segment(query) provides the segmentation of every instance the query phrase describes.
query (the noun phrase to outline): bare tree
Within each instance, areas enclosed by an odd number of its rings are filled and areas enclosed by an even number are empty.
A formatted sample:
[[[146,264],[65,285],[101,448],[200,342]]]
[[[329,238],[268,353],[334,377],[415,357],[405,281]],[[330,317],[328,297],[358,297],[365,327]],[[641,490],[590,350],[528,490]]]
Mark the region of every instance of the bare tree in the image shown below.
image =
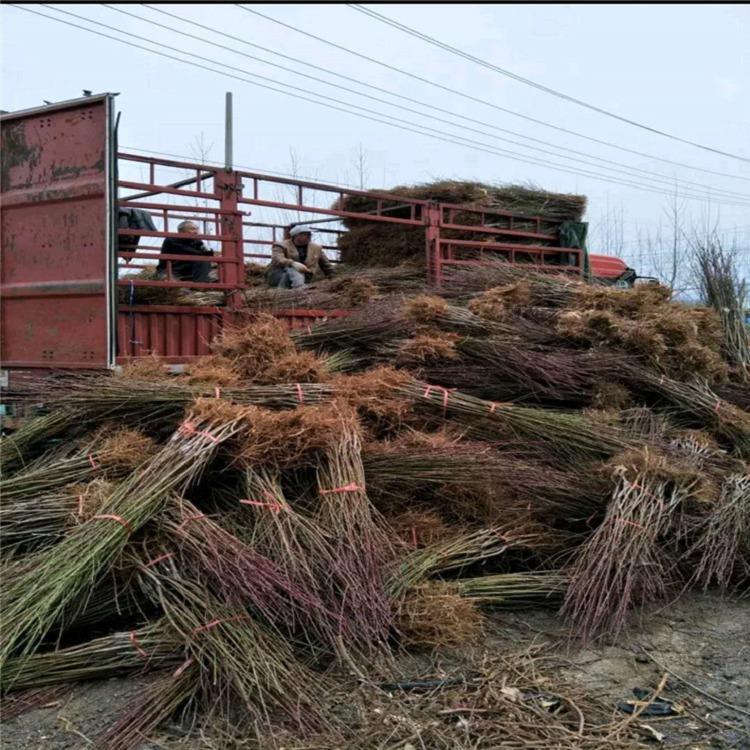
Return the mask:
[[[625,244],[624,239],[624,210],[621,203],[618,207],[610,205],[609,196],[607,196],[604,211],[592,225],[592,235],[594,239],[592,245],[596,252],[600,252],[604,254],[622,256]]]
[[[693,269],[695,280],[703,302],[718,311],[722,321],[724,338],[724,353],[728,360],[734,364],[740,377],[746,381],[750,378],[750,338],[745,320],[745,310],[748,300],[747,280],[741,277],[738,268],[738,247],[725,248],[718,234],[715,230],[708,238],[701,233],[695,233],[691,239],[691,248],[693,256]]]
[[[670,288],[675,296],[684,295],[690,287],[689,247],[686,223],[686,201],[681,198],[676,188],[670,198],[663,206],[662,218],[654,230],[643,230],[639,228],[637,232],[637,249],[630,254],[640,275],[656,277],[659,281]]]
[[[202,165],[207,164],[210,158],[210,154],[214,144],[213,142],[207,142],[205,134],[202,130],[199,135],[195,136],[189,147],[192,155],[195,160]],[[208,199],[203,199],[195,198],[195,205],[198,206],[208,207],[209,203]],[[199,181],[196,185],[195,189],[201,191],[205,191],[205,186]],[[193,176],[193,172],[189,172],[189,176]]]
[[[359,144],[353,158],[353,165],[358,181],[359,189],[364,191],[366,183],[369,181],[369,168],[368,164],[369,160],[368,153],[361,143]]]

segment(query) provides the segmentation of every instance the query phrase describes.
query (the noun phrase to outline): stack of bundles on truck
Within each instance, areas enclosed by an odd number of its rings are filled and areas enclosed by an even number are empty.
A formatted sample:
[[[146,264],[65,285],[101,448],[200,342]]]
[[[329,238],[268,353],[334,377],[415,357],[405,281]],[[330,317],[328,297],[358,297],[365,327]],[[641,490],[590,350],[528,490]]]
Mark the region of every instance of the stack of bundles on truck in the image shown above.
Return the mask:
[[[475,182],[444,180],[437,182],[397,187],[390,190],[376,191],[380,194],[462,205],[528,216],[526,220],[514,216],[512,229],[521,231],[555,233],[562,221],[580,221],[585,211],[586,201],[584,196],[553,193],[535,187],[518,185],[494,185]],[[407,262],[416,262],[424,265],[425,259],[424,229],[383,222],[344,218],[343,222],[349,231],[338,239],[342,262],[358,266],[392,266]],[[333,207],[352,212],[376,212],[378,202],[371,197],[352,195],[345,197],[343,203]],[[390,202],[381,200],[381,209],[386,216],[404,219],[410,218],[410,210],[395,198]],[[454,218],[454,224],[479,225],[479,216],[468,211],[458,212]],[[442,239],[462,239],[477,240],[476,234],[452,230],[443,230]],[[501,227],[508,228],[507,220],[499,215],[492,218]],[[536,240],[527,241],[536,245],[553,243]],[[524,244],[523,237],[513,241]],[[541,217],[541,222],[537,226],[536,217]]]
[[[273,736],[288,747],[406,747],[416,732],[412,720],[372,721],[382,689],[415,677],[402,668],[401,656],[480,642],[495,609],[558,608],[576,638],[614,638],[630,621],[692,588],[740,593],[750,577],[750,415],[744,410],[749,386],[722,357],[721,322],[709,311],[671,302],[665,288],[602,289],[551,276],[523,274],[500,264],[454,275],[455,299],[426,295],[371,301],[348,316],[291,334],[266,314],[215,341],[213,353],[171,376],[153,362],[128,364],[118,376],[63,376],[32,395],[48,412],[3,440],[1,667],[4,693],[117,675],[152,672],[148,688],[118,721],[94,740],[98,747],[131,749],[171,717],[190,717],[199,729],[256,736],[259,748]],[[567,694],[553,673],[543,677],[528,655],[491,654],[469,678],[420,673],[445,691],[410,705],[427,747],[540,746],[567,748],[640,747],[633,725],[598,710],[591,695],[568,693],[550,713],[518,697],[526,691]],[[463,725],[447,721],[459,705],[473,705],[479,718]]]

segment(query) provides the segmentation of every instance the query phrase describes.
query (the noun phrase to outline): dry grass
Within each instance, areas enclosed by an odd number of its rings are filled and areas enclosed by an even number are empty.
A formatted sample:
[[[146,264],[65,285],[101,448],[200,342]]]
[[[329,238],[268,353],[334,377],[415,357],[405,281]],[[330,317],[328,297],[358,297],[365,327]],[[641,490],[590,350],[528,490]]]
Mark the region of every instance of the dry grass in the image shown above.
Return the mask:
[[[427,546],[446,539],[456,533],[456,525],[449,525],[444,518],[433,511],[409,509],[387,519],[389,526],[404,544],[416,548]]]
[[[456,348],[456,344],[459,340],[459,335],[438,331],[424,331],[416,334],[399,345],[395,358],[396,364],[411,365],[423,364],[434,361],[454,361],[459,359],[459,354]]]
[[[212,343],[212,352],[231,360],[247,379],[251,380],[280,358],[295,352],[295,348],[287,330],[282,322],[270,315],[259,313],[251,323],[244,326],[225,329],[221,336]]]
[[[341,296],[342,307],[355,307],[367,303],[379,295],[379,287],[369,279],[365,277],[350,276],[334,280],[330,287],[331,293]]]
[[[419,295],[406,301],[404,307],[406,317],[413,322],[423,324],[433,324],[448,311],[448,304],[446,300],[440,297],[428,295]]]
[[[317,406],[301,406],[292,410],[272,411],[257,407],[248,407],[245,413],[245,428],[237,449],[237,455],[248,466],[267,464],[282,467],[309,465],[315,462],[318,453],[327,449],[335,442],[342,428],[342,417],[339,409],[333,405]]]
[[[363,373],[344,376],[336,376],[330,380],[343,399],[357,410],[360,415],[376,425],[392,429],[408,423],[414,419],[412,408],[412,400],[398,393],[398,389],[410,380],[410,375],[389,367],[380,367]]]
[[[723,382],[726,378],[728,369],[718,349],[702,336],[697,320],[687,308],[666,305],[656,311],[643,312],[641,318],[631,319],[609,309],[566,310],[558,315],[555,327],[559,335],[572,342],[590,347],[604,347],[636,356],[641,361],[660,372],[673,377],[685,380],[707,380],[711,382]]]
[[[96,451],[107,464],[123,468],[134,469],[157,452],[159,447],[152,438],[135,429],[123,428],[117,429],[112,432],[108,428],[99,430],[90,447]]]
[[[469,302],[468,309],[475,314],[487,320],[502,321],[506,319],[508,311],[531,306],[533,301],[532,289],[530,283],[524,279],[517,282],[501,286],[490,288]]]
[[[242,379],[242,372],[229,357],[217,354],[199,358],[187,365],[185,372],[185,378],[188,383],[197,385],[224,386],[238,385]]]
[[[429,583],[417,587],[406,595],[399,605],[396,621],[396,627],[402,640],[406,645],[439,649],[448,647],[469,645],[481,636],[483,618],[475,603],[470,599],[464,597],[442,584]]]
[[[621,384],[607,380],[600,380],[595,382],[591,403],[591,407],[595,409],[612,410],[619,411],[633,406],[633,400],[632,396],[626,387]]]
[[[163,359],[153,354],[151,355],[134,358],[129,358],[122,367],[119,373],[119,376],[126,379],[143,380],[157,380],[168,379],[172,377],[165,366]]]
[[[581,310],[606,310],[627,317],[635,317],[656,307],[660,308],[670,301],[672,292],[669,288],[659,284],[645,284],[627,290],[614,287],[608,287],[592,285],[583,285],[577,286],[569,306]]]

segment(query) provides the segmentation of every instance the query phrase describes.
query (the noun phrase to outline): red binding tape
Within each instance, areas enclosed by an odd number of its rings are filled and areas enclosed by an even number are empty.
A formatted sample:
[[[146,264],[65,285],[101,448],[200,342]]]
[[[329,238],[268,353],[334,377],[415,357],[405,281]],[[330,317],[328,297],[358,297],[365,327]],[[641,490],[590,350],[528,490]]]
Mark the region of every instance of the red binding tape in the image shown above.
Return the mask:
[[[304,394],[301,386],[299,383],[295,383],[298,399],[300,404],[304,404]]]
[[[350,492],[355,492],[364,490],[362,487],[353,482],[350,484],[336,488],[325,490],[320,490],[319,494],[323,495],[339,493]]]
[[[180,426],[178,430],[180,433],[188,435],[199,435],[208,439],[215,443],[220,442],[218,438],[208,432],[204,431],[196,430],[194,423],[186,419]]]
[[[448,402],[450,392],[455,391],[455,387],[450,389],[440,386],[427,385],[423,395],[424,398],[428,398],[433,390],[440,391],[443,393],[443,406],[444,414],[447,412]]]
[[[91,454],[87,454],[89,455],[87,457],[93,469],[96,470],[100,468],[99,464],[97,463]]]
[[[248,619],[248,615],[239,615],[227,618],[219,619],[214,620],[204,625],[200,626],[196,628],[192,631],[192,635],[208,630],[218,625],[225,623]]]
[[[134,648],[141,657],[148,659],[149,657],[148,653],[144,650],[138,641],[136,634],[136,631],[130,631],[129,635],[129,639]]]
[[[258,500],[250,499],[241,499],[238,501],[242,504],[251,506],[267,508],[276,513],[280,512],[284,507],[278,502],[274,501],[270,502]]]
[[[217,399],[221,397],[221,390],[219,386],[216,386],[215,389],[215,398],[217,398]]]
[[[91,517],[91,520],[114,520],[124,528],[131,534],[133,533],[133,529],[130,523],[124,518],[118,515],[112,514],[102,514],[100,515],[95,515]]]

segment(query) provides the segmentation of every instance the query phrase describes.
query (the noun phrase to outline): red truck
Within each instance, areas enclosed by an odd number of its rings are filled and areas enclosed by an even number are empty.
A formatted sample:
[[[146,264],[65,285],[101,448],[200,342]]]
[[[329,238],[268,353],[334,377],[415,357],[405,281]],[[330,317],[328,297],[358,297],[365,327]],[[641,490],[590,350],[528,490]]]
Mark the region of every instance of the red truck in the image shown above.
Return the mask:
[[[484,254],[500,255],[512,263],[525,263],[582,276],[585,250],[560,247],[555,225],[543,217],[521,217],[485,208],[432,202],[244,171],[210,167],[200,164],[118,152],[114,94],[101,94],[2,115],[0,121],[2,144],[2,243],[0,355],[5,383],[28,372],[42,373],[61,368],[110,369],[129,357],[155,353],[169,363],[179,363],[207,353],[210,341],[227,325],[249,315],[244,301],[245,263],[269,258],[270,246],[290,222],[251,221],[251,214],[272,210],[283,217],[314,214],[423,229],[429,281],[440,285],[447,265],[481,262]],[[122,278],[121,268],[142,268],[159,258],[157,247],[133,244],[133,230],[118,228],[118,212],[124,207],[146,211],[160,229],[138,230],[141,238],[177,237],[176,224],[188,218],[199,222],[203,233],[196,236],[216,245],[217,281],[209,284],[167,279]],[[118,288],[151,287],[223,290],[227,294],[224,306],[143,305],[118,303]],[[592,274],[611,283],[632,284],[635,273],[617,258],[590,255]],[[303,325],[347,311],[277,311],[292,326]],[[338,209],[353,195],[366,198],[376,209],[358,213]],[[326,229],[333,250],[338,229]],[[572,265],[553,265],[563,252]],[[452,240],[457,230],[473,239]],[[162,256],[169,263],[178,257]]]

